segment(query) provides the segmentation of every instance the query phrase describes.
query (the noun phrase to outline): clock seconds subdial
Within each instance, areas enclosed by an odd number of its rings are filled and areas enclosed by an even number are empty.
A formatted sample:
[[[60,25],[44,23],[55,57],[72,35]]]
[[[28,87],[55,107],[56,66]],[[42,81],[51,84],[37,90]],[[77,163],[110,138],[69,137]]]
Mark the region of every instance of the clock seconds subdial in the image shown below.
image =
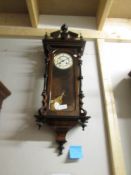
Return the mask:
[[[59,53],[61,54],[57,54],[54,58],[54,63],[57,68],[62,69],[66,69],[70,68],[73,64],[73,61],[71,55],[70,55],[66,53]]]

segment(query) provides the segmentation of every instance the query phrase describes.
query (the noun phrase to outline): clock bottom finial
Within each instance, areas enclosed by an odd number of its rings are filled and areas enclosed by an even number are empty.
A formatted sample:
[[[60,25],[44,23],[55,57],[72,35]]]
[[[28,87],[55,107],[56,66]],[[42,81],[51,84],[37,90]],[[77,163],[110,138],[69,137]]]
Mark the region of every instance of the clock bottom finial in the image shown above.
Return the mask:
[[[67,142],[65,141],[57,141],[58,145],[58,155],[62,155],[63,153],[64,146],[63,145]]]
[[[56,140],[56,141],[58,145],[58,155],[62,155],[64,147],[63,145],[67,142],[65,138],[66,137],[66,133],[68,132],[65,132],[61,133],[63,134],[59,133],[59,131],[57,131]]]

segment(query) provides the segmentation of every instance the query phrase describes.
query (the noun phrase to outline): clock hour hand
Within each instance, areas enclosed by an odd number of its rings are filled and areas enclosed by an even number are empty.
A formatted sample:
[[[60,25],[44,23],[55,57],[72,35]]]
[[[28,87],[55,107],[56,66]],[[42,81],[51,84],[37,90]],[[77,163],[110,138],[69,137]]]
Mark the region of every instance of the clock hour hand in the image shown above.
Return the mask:
[[[66,60],[62,60],[57,63],[60,64]]]
[[[66,58],[62,60],[57,63],[60,64],[61,64],[61,63],[66,61],[68,59]]]

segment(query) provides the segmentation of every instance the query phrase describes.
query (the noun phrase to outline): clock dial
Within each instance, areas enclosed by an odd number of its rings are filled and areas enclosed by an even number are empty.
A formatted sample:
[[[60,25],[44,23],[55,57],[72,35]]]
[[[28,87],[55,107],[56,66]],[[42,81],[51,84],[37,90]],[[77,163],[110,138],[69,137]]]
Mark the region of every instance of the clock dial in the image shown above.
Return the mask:
[[[70,55],[67,53],[61,53],[57,54],[54,58],[54,63],[57,68],[61,69],[65,70],[63,69],[68,69],[69,68],[73,65],[73,61],[71,55]]]

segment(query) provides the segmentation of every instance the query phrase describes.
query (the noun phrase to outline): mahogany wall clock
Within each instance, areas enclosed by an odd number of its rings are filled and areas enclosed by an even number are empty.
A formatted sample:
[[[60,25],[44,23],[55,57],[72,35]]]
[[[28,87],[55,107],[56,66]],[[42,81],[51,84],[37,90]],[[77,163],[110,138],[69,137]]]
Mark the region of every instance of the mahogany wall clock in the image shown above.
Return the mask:
[[[43,97],[42,106],[39,110],[36,116],[36,121],[39,127],[39,128],[45,123],[51,127],[56,133],[56,141],[58,144],[58,148],[59,154],[62,154],[63,145],[66,141],[66,134],[70,129],[78,124],[80,124],[84,130],[85,124],[90,117],[85,115],[88,113],[83,108],[83,104],[82,100],[84,96],[82,89],[82,80],[83,78],[81,72],[81,66],[82,62],[81,57],[83,53],[85,45],[85,42],[82,37],[78,37],[78,34],[68,31],[68,27],[64,24],[62,25],[60,31],[52,32],[49,37],[46,35],[42,41],[44,50],[45,58],[44,57],[45,62],[44,85],[42,95]]]

